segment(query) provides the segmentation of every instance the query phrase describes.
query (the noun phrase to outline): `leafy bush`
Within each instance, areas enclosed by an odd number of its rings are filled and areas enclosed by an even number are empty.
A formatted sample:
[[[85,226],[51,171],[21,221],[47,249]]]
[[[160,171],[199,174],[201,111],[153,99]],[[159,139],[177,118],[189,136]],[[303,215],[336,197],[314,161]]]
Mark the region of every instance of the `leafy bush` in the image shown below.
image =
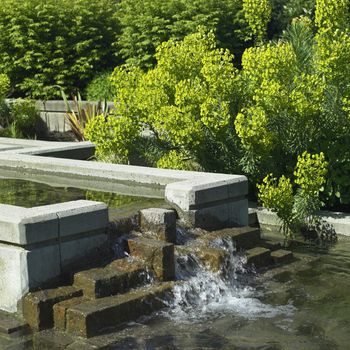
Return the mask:
[[[114,15],[118,3],[114,0],[23,0],[2,0],[0,11],[0,69],[10,77],[12,83],[16,90],[16,94],[22,96],[26,95],[35,98],[51,98],[59,95],[59,90],[53,85],[60,85],[69,93],[76,89],[83,89],[88,81],[93,77],[94,71],[113,66],[118,62],[113,47],[118,29],[117,21]]]
[[[8,125],[9,111],[8,105],[6,104],[5,99],[5,98],[9,91],[10,85],[10,81],[7,75],[5,74],[0,74],[0,129],[5,127]]]
[[[11,102],[9,106],[10,110],[10,124],[8,127],[8,136],[20,138],[31,138],[36,137],[39,130],[39,125],[41,121],[40,115],[36,105],[35,101],[20,99],[18,99]]]
[[[111,76],[111,72],[105,72],[97,75],[90,81],[86,88],[86,93],[85,93],[87,100],[92,101],[113,101],[114,98],[112,85],[110,80]]]
[[[283,175],[277,180],[272,174],[266,176],[258,187],[259,191],[259,198],[262,204],[266,207],[277,213],[282,222],[282,231],[287,241],[295,234],[301,232],[303,226],[314,227],[318,220],[317,213],[322,204],[319,198],[319,192],[323,190],[323,185],[325,184],[328,164],[323,153],[312,155],[304,151],[298,158],[294,173],[295,178],[294,183],[298,185],[297,189],[293,194],[293,186],[291,180]]]
[[[247,30],[247,25],[244,19],[241,0],[224,0],[220,1],[212,0],[146,0],[142,1],[136,0],[122,0],[120,4],[117,15],[120,21],[121,31],[118,41],[121,55],[127,63],[149,68],[156,62],[155,53],[156,49],[161,43],[171,39],[183,39],[186,35],[197,32],[198,26],[205,26],[208,30],[213,29],[216,33],[218,42],[220,47],[226,48],[234,52],[236,56],[240,56],[244,47],[244,36],[242,32]]]
[[[145,73],[140,68],[125,66],[116,68],[111,79],[116,91],[115,105],[117,118],[108,118],[98,117],[87,124],[86,136],[97,145],[97,155],[116,154],[122,160],[126,161],[136,145],[135,141],[145,127],[149,129],[164,155],[154,161],[161,165],[175,164],[177,168],[188,169],[190,159],[193,164],[199,163],[204,169],[213,170],[220,168],[231,168],[235,144],[232,139],[232,130],[233,118],[236,112],[236,104],[231,95],[237,89],[236,78],[237,70],[233,67],[231,54],[226,50],[216,48],[214,33],[201,32],[189,35],[181,42],[171,40],[160,45],[156,54],[157,66]]]
[[[241,140],[242,149],[244,154],[241,161],[242,168],[254,182],[259,182],[268,173],[291,176],[296,156],[306,150],[313,153],[324,152],[330,165],[325,191],[322,195],[329,204],[350,202],[350,182],[349,177],[350,159],[349,146],[350,122],[348,104],[350,93],[350,72],[348,63],[350,59],[350,33],[334,27],[330,31],[321,26],[315,36],[313,32],[313,27],[310,19],[302,17],[293,21],[290,28],[285,32],[283,40],[248,49],[243,53],[241,74],[242,84],[245,88],[242,108],[235,121],[236,131]],[[325,17],[329,12],[325,11],[321,23],[329,23]],[[347,13],[343,7],[345,18]],[[344,22],[338,18],[339,24]],[[317,4],[322,4],[321,0]]]
[[[251,35],[249,36],[256,38],[256,40],[260,41],[264,39],[266,35],[267,31],[267,27],[269,22],[271,18],[271,14],[272,10],[269,0],[243,0],[243,9],[246,20],[251,30]]]

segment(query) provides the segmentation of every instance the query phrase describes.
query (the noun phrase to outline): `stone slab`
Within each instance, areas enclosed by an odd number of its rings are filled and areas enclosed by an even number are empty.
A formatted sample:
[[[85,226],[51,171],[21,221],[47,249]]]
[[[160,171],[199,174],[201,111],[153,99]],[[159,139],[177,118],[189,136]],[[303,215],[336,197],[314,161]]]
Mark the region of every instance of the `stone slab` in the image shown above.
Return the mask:
[[[79,272],[74,275],[74,284],[77,288],[82,289],[85,297],[92,299],[101,298],[117,294],[126,292],[132,288],[134,288],[147,282],[147,271],[145,265],[138,262],[128,262],[124,263],[124,267],[118,260],[106,267],[91,269]]]
[[[289,251],[282,249],[278,249],[278,250],[271,252],[271,257],[274,263],[277,264],[285,264],[291,262],[293,259],[293,253],[290,251]]]
[[[217,179],[212,174],[208,174],[207,177],[198,177],[185,181],[172,183],[167,186],[165,193],[166,199],[175,204],[180,208],[185,211],[191,210],[210,203],[230,200],[234,198],[244,197],[248,192],[248,187],[247,178],[242,175],[227,175],[225,179]]]
[[[121,324],[121,323],[136,319],[141,316],[149,314],[162,308],[166,305],[162,299],[166,293],[170,293],[173,288],[173,282],[168,282],[158,285],[153,285],[148,288],[144,288],[132,291],[126,294],[99,299],[80,304],[68,309],[67,314],[67,332],[73,335],[79,336],[87,338],[100,334],[107,329]]]
[[[77,297],[82,296],[82,291],[71,286],[61,287],[53,289],[44,290],[30,293],[25,296],[22,301],[22,312],[24,317],[32,329],[37,331],[53,327],[54,323],[53,312],[53,307],[55,304],[65,300]]]
[[[203,228],[209,230],[213,230],[227,227],[238,226],[248,226],[248,199],[240,199],[236,201],[234,200],[225,203],[217,204],[213,203],[213,205],[209,207],[204,208],[195,210],[191,210],[179,213],[182,217],[190,226]]]
[[[0,241],[17,244],[23,246],[36,243],[53,240],[63,237],[97,229],[105,230],[108,223],[108,211],[107,207],[104,203],[82,200],[30,208],[24,208],[15,206],[0,204]]]
[[[58,220],[55,212],[48,212],[42,213],[40,209],[34,211],[26,208],[0,204],[0,241],[17,244],[23,246],[44,241],[50,241],[58,238]]]
[[[350,236],[350,215],[346,213],[340,212],[320,211],[319,214],[321,219],[332,226],[335,231],[337,235],[344,236]],[[277,215],[268,209],[259,207],[260,208],[252,208],[252,212],[255,212],[257,216],[257,222],[264,231],[269,231],[273,230],[276,232],[279,230],[282,224]]]
[[[70,344],[74,342],[74,338],[67,334],[59,331],[46,330],[34,333],[33,341],[34,349],[41,350],[65,350]]]
[[[69,308],[79,304],[86,301],[87,300],[83,297],[76,297],[69,299],[56,303],[53,307],[54,328],[57,330],[65,331],[66,327],[66,313],[68,309]]]
[[[271,262],[271,251],[268,249],[261,247],[256,247],[246,251],[247,263],[247,265],[254,266],[255,268],[259,268],[264,267],[270,264]]]
[[[228,228],[226,229],[213,231],[208,234],[205,234],[203,238],[204,239],[215,242],[216,240],[229,239],[232,241],[236,249],[249,249],[254,247],[260,243],[260,231],[258,228],[254,228],[247,226],[246,227],[234,228]]]

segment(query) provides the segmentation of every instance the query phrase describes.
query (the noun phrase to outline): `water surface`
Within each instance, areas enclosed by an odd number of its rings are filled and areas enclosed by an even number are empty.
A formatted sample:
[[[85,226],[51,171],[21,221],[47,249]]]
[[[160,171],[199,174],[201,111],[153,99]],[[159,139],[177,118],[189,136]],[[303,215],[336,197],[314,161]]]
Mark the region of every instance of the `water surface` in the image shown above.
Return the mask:
[[[284,267],[273,269],[263,274],[248,272],[231,274],[231,280],[223,280],[206,272],[194,275],[185,288],[181,288],[173,304],[165,311],[138,323],[132,324],[122,332],[124,338],[117,342],[116,349],[211,349],[244,350],[248,349],[271,350],[346,350],[350,348],[350,241],[341,241],[334,247],[329,250],[318,250],[306,248],[298,249],[299,261]],[[242,265],[236,255],[235,264],[239,270]]]

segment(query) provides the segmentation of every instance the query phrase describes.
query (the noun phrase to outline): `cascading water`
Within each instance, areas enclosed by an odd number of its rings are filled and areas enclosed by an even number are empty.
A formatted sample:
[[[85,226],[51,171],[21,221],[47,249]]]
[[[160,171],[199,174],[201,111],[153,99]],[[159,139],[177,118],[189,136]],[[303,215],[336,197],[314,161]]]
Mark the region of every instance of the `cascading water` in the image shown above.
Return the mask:
[[[289,314],[293,311],[293,307],[289,305],[281,307],[274,307],[270,305],[262,303],[259,299],[260,292],[254,286],[254,271],[246,267],[246,259],[244,255],[236,250],[231,240],[220,240],[215,241],[212,245],[214,247],[224,249],[229,252],[228,257],[224,264],[222,273],[214,273],[206,268],[195,255],[191,254],[177,257],[176,264],[176,275],[178,280],[183,281],[174,288],[174,298],[170,306],[170,312],[167,314],[174,320],[194,322],[222,314],[233,313],[238,316],[242,316],[251,319],[259,317],[269,318],[281,314]]]

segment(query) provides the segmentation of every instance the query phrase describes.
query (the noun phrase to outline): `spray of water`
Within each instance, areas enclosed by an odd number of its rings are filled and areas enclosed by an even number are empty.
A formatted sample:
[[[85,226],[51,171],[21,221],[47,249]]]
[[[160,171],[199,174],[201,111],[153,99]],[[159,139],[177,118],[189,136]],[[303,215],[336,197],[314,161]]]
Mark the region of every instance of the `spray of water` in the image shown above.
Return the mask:
[[[223,267],[222,273],[214,273],[205,268],[198,259],[193,255],[181,256],[177,257],[176,271],[177,280],[183,281],[174,288],[174,298],[170,306],[169,318],[183,322],[186,321],[198,321],[222,314],[232,313],[236,315],[251,319],[259,317],[273,317],[279,314],[284,314],[292,312],[292,306],[274,307],[263,303],[258,299],[259,293],[251,282],[254,278],[254,272],[246,267],[246,259],[244,255],[237,252],[231,240],[218,240],[211,245],[225,249],[229,252],[228,258]]]

